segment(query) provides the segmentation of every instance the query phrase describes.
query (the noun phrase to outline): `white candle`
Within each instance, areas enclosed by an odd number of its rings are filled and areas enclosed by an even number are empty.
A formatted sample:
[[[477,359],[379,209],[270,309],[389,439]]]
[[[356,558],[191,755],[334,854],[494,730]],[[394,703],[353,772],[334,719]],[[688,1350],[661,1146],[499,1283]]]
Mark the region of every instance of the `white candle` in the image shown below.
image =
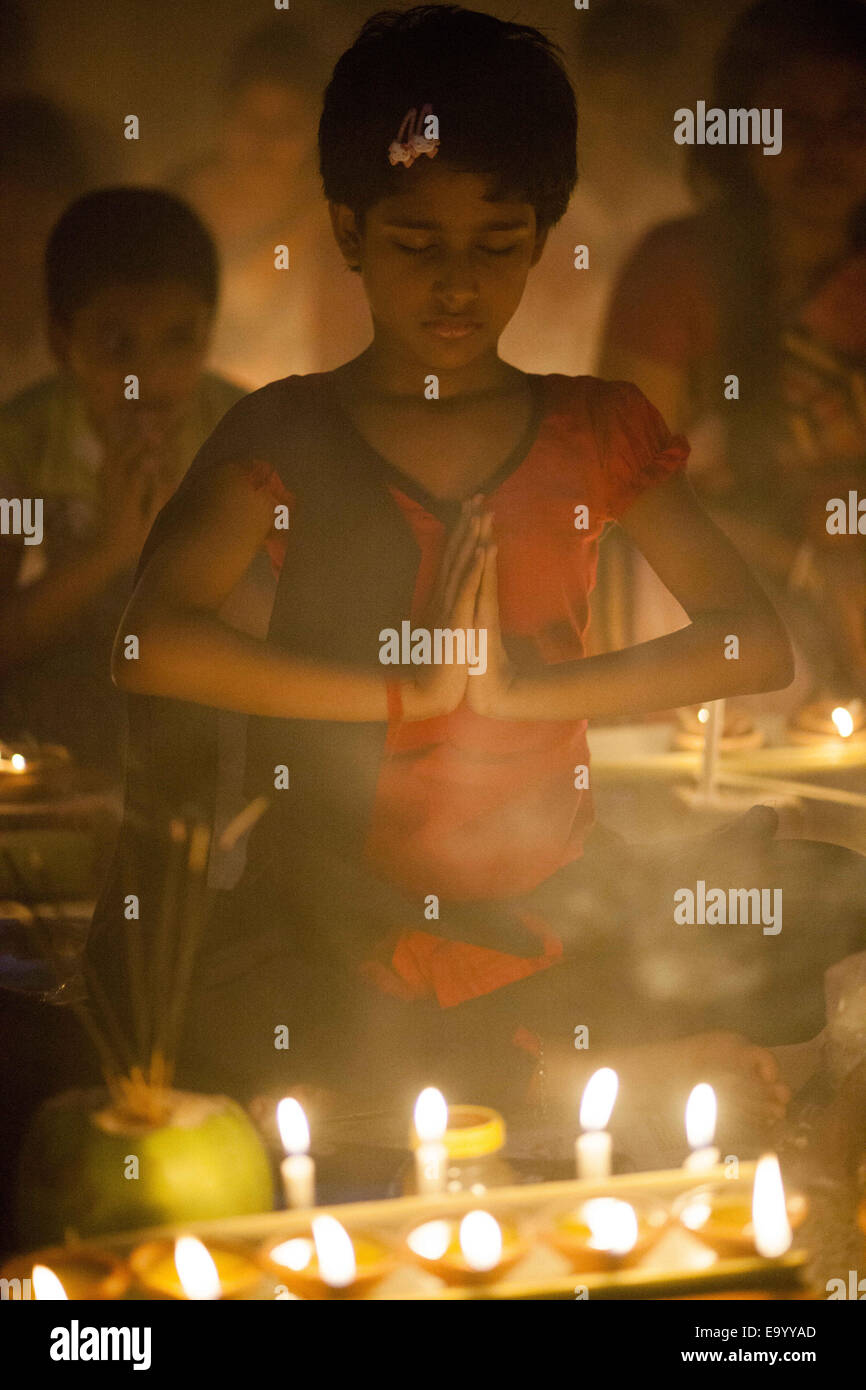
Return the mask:
[[[286,1098],[280,1101],[277,1110],[278,1126],[287,1155],[280,1168],[286,1205],[290,1208],[308,1208],[315,1206],[315,1165],[308,1152],[310,1140],[308,1121],[302,1108],[295,1098]]]
[[[604,1179],[611,1174],[612,1138],[606,1127],[610,1119],[618,1088],[618,1076],[612,1068],[602,1068],[591,1077],[584,1091],[580,1109],[580,1124],[584,1132],[578,1136],[575,1146],[577,1177],[586,1180]]]
[[[715,1132],[717,1112],[717,1103],[713,1088],[704,1082],[694,1087],[687,1102],[685,1120],[688,1141],[692,1151],[683,1164],[686,1170],[693,1172],[706,1172],[719,1162],[719,1149],[712,1144]]]
[[[416,1102],[414,1113],[414,1124],[418,1142],[415,1153],[416,1177],[416,1187],[419,1194],[441,1193],[446,1189],[448,1152],[443,1140],[447,1127],[448,1117],[447,1105],[441,1092],[431,1087],[421,1092]]]
[[[705,798],[710,798],[715,794],[717,767],[725,715],[725,701],[721,699],[713,702],[708,706],[708,718],[705,725],[706,731],[703,754],[700,784],[700,793]]]

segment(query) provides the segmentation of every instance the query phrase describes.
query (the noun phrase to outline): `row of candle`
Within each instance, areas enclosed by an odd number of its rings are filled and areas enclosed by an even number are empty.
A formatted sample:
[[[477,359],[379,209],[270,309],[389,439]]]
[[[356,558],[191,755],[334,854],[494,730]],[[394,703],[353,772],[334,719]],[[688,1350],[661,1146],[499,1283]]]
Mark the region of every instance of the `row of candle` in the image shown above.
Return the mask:
[[[603,1180],[611,1174],[612,1135],[607,1131],[619,1087],[616,1071],[605,1066],[592,1075],[584,1091],[579,1116],[582,1131],[575,1144],[577,1178],[587,1180]],[[420,1194],[436,1194],[446,1191],[448,1154],[445,1137],[448,1126],[448,1106],[440,1091],[431,1087],[421,1092],[415,1104],[414,1117],[416,1190]],[[310,1130],[303,1108],[293,1097],[280,1101],[277,1112],[278,1126],[286,1155],[280,1167],[286,1206],[296,1209],[315,1206],[315,1165],[309,1154]],[[716,1100],[712,1087],[703,1082],[693,1089],[686,1108],[686,1132],[691,1152],[684,1165],[691,1172],[709,1171],[718,1161],[719,1151],[713,1144],[716,1121]]]
[[[672,1224],[701,1242],[676,1263],[684,1270],[702,1270],[717,1257],[745,1257],[757,1252],[771,1261],[786,1252],[792,1240],[791,1227],[806,1215],[802,1197],[785,1198],[775,1156],[768,1155],[758,1163],[749,1205],[746,1184],[722,1182],[687,1189],[669,1208],[646,1192],[578,1199],[561,1196],[533,1218],[499,1220],[489,1211],[477,1208],[460,1216],[436,1215],[417,1224],[404,1236],[349,1232],[332,1214],[312,1214],[309,1228],[289,1236],[271,1237],[256,1253],[218,1242],[210,1247],[191,1235],[145,1243],[133,1250],[127,1266],[103,1252],[69,1250],[44,1253],[54,1257],[54,1270],[38,1261],[32,1268],[32,1285],[37,1299],[62,1299],[68,1296],[57,1271],[74,1275],[79,1286],[87,1266],[92,1288],[72,1292],[77,1297],[121,1297],[133,1277],[149,1296],[195,1301],[254,1296],[264,1288],[264,1275],[271,1276],[272,1298],[362,1297],[401,1264],[416,1263],[450,1284],[473,1284],[500,1280],[539,1241],[564,1256],[573,1272],[615,1271],[637,1264]]]
[[[771,1260],[785,1253],[793,1242],[790,1213],[776,1157],[768,1153],[758,1162],[751,1203],[728,1182],[693,1192],[677,1216],[681,1225],[705,1238],[718,1253],[757,1253]],[[386,1247],[374,1237],[360,1237],[360,1248],[334,1217],[322,1214],[312,1218],[310,1234],[274,1244],[265,1254],[265,1266],[308,1297],[348,1290],[354,1296],[395,1264]],[[527,1248],[510,1224],[503,1230],[489,1212],[477,1210],[462,1217],[424,1223],[407,1238],[407,1249],[443,1277],[473,1280],[503,1273]],[[222,1249],[220,1270],[204,1245],[184,1235],[175,1242],[151,1242],[133,1255],[130,1265],[146,1288],[163,1296],[202,1299],[236,1296],[236,1284],[261,1279],[261,1266],[252,1266],[247,1256]],[[610,1196],[587,1200],[557,1223],[550,1244],[576,1258],[575,1269],[609,1267],[641,1252],[651,1231],[643,1229],[632,1204]],[[584,1091],[579,1114],[581,1130],[575,1145],[577,1178],[603,1182],[611,1173],[612,1138],[608,1129],[618,1089],[618,1074],[606,1066],[592,1075]],[[449,1110],[443,1095],[429,1087],[418,1096],[414,1113],[416,1191],[423,1195],[443,1194],[447,1187]],[[286,1155],[280,1166],[286,1205],[298,1211],[315,1208],[315,1174],[307,1117],[297,1099],[286,1097],[277,1108],[277,1121]],[[688,1173],[708,1175],[720,1157],[714,1144],[716,1101],[712,1088],[703,1083],[693,1089],[686,1108],[686,1134],[691,1151],[683,1166]],[[35,1265],[32,1284],[38,1298],[65,1297],[62,1284],[49,1268]]]

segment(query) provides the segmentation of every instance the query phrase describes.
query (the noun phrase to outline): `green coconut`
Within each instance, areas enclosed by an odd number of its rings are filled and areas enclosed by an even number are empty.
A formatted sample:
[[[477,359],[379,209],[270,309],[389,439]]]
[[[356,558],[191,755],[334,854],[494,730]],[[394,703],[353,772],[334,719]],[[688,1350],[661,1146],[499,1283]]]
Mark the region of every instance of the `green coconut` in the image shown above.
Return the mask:
[[[166,1094],[167,1116],[157,1125],[118,1116],[104,1090],[75,1090],[53,1097],[38,1110],[22,1146],[17,1192],[17,1221],[19,1240],[28,1248],[64,1240],[71,1230],[83,1237],[159,1225],[175,1224],[272,1210],[274,1193],[271,1163],[259,1134],[244,1110],[231,1098],[171,1091]]]

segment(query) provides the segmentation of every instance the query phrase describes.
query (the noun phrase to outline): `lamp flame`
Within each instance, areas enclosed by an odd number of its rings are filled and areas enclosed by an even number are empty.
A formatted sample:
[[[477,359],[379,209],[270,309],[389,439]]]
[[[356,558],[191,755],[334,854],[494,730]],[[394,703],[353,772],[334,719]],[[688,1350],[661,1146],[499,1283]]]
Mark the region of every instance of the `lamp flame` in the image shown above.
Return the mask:
[[[314,1249],[313,1242],[306,1238],[300,1237],[290,1239],[273,1248],[270,1252],[270,1258],[277,1263],[298,1273],[309,1265]]]
[[[752,1216],[755,1245],[758,1253],[767,1258],[773,1258],[783,1255],[789,1248],[794,1237],[788,1218],[786,1199],[778,1160],[776,1154],[765,1154],[759,1160],[756,1168],[752,1202]]]
[[[614,1198],[597,1198],[583,1204],[581,1212],[592,1233],[588,1243],[590,1247],[616,1254],[625,1254],[633,1248],[638,1238],[638,1225],[636,1213],[629,1203]]]
[[[708,722],[710,715],[709,709],[705,706],[703,706],[698,710],[697,717],[698,721],[703,724]]]
[[[312,1225],[313,1234],[321,1277],[331,1287],[340,1288],[348,1287],[356,1278],[356,1260],[351,1238],[339,1221],[332,1217],[324,1215],[314,1218]]]
[[[580,1108],[580,1125],[585,1130],[604,1130],[609,1122],[618,1089],[618,1075],[613,1069],[606,1067],[594,1072],[584,1091]]]
[[[310,1134],[308,1122],[304,1110],[295,1098],[285,1098],[279,1102],[277,1109],[277,1121],[283,1145],[287,1154],[294,1155],[308,1153],[310,1145]]]
[[[490,1271],[501,1261],[503,1243],[501,1228],[495,1218],[488,1211],[476,1210],[467,1214],[461,1222],[459,1235],[461,1250],[468,1266],[476,1271]]]
[[[450,1242],[450,1227],[448,1221],[438,1220],[426,1223],[412,1231],[407,1239],[410,1248],[417,1254],[423,1258],[431,1260],[440,1259],[448,1249]]]
[[[414,1111],[414,1126],[419,1140],[423,1143],[439,1142],[446,1131],[448,1122],[448,1110],[446,1102],[441,1092],[435,1088],[427,1087],[419,1094]]]
[[[57,1300],[68,1300],[68,1297],[59,1278],[48,1266],[37,1264],[32,1267],[32,1282],[35,1298],[40,1301]]]
[[[221,1289],[217,1268],[210,1254],[204,1245],[196,1237],[185,1236],[177,1238],[175,1245],[175,1265],[185,1296],[191,1300],[214,1300],[220,1297]]]
[[[854,722],[850,712],[845,706],[839,706],[832,711],[831,718],[840,737],[844,738],[848,738],[852,735],[854,727]]]
[[[694,1087],[689,1096],[685,1114],[685,1125],[689,1146],[694,1150],[706,1148],[712,1144],[715,1133],[717,1114],[717,1103],[713,1088],[706,1083],[700,1083]]]

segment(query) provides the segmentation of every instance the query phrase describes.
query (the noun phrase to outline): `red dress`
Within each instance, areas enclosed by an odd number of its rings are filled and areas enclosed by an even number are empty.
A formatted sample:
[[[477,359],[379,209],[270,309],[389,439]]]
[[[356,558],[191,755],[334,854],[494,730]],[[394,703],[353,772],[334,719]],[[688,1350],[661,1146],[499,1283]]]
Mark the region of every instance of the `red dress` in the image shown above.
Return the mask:
[[[591,790],[575,786],[577,768],[590,762],[585,721],[501,721],[477,715],[463,704],[449,716],[390,726],[364,855],[369,869],[423,904],[429,894],[455,903],[521,897],[583,854],[583,841],[594,820]],[[493,512],[499,559],[499,606],[504,640],[518,667],[575,661],[583,656],[601,532],[647,488],[684,468],[690,448],[682,436],[672,436],[659,414],[634,385],[551,373],[539,380],[544,402],[540,427],[526,455],[485,497],[485,507]],[[539,939],[539,955],[530,959],[442,938],[433,930],[405,929],[388,937],[387,956],[367,963],[365,977],[388,992],[405,999],[434,995],[444,1008],[479,996],[557,962],[563,949],[554,931],[540,917],[523,914],[524,923]],[[419,545],[420,557],[410,618],[416,623],[430,595],[447,537],[447,526],[421,499],[424,490],[395,480],[388,485]],[[292,508],[296,500],[265,465],[252,466],[249,479]],[[267,545],[277,574],[292,531],[275,533]]]

